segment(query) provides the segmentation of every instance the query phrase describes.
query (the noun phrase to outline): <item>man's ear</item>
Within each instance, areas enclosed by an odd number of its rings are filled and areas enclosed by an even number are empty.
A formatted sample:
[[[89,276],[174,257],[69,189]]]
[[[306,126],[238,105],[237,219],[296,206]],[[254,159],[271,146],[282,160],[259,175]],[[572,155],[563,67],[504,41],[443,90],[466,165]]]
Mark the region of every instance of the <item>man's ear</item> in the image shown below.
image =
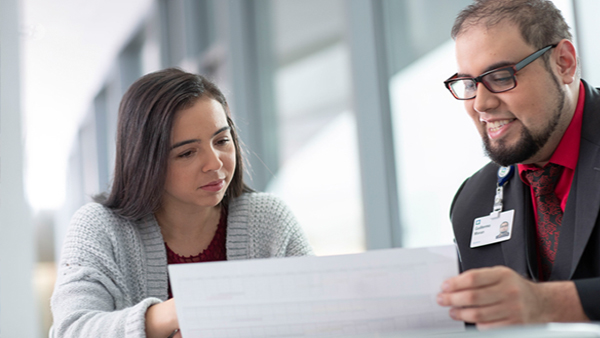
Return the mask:
[[[553,60],[556,66],[557,72],[557,76],[561,79],[564,84],[570,84],[574,82],[577,75],[577,64],[578,60],[575,48],[572,42],[563,38],[558,44],[555,48],[554,54],[551,59]]]

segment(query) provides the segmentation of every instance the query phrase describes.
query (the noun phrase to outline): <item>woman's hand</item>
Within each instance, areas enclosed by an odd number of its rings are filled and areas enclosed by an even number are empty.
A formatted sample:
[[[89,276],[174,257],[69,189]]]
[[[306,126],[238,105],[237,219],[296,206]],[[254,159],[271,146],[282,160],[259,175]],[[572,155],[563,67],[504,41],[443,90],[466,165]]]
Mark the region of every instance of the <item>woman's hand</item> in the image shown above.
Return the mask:
[[[173,298],[164,302],[150,306],[146,312],[145,319],[146,336],[149,338],[165,338],[172,334],[175,329],[179,328],[174,299]],[[172,338],[181,338],[181,333],[179,332]]]

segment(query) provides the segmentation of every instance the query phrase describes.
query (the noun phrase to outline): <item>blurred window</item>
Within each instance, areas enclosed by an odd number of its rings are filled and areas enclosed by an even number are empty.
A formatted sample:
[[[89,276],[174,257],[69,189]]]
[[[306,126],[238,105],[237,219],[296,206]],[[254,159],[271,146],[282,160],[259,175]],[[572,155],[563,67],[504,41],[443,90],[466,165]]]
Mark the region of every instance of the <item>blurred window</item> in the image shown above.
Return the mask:
[[[343,0],[271,0],[272,29],[275,58],[277,65],[274,76],[278,125],[280,169],[268,188],[283,198],[290,206],[306,232],[317,254],[337,254],[365,251],[365,244],[355,119],[350,106],[351,81],[348,46],[344,39],[345,9]]]

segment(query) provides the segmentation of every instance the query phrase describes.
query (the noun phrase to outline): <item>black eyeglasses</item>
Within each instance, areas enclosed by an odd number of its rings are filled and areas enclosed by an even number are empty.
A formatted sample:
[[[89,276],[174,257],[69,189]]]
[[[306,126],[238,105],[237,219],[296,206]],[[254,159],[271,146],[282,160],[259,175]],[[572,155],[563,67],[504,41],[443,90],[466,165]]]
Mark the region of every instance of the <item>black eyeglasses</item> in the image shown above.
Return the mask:
[[[476,97],[477,87],[477,83],[482,83],[491,93],[499,93],[508,91],[515,88],[517,85],[515,74],[520,70],[537,59],[549,50],[557,46],[557,44],[553,44],[545,47],[531,54],[513,66],[500,68],[488,71],[479,76],[474,78],[470,77],[457,77],[457,73],[444,82],[445,85],[455,98],[459,100],[468,100]]]

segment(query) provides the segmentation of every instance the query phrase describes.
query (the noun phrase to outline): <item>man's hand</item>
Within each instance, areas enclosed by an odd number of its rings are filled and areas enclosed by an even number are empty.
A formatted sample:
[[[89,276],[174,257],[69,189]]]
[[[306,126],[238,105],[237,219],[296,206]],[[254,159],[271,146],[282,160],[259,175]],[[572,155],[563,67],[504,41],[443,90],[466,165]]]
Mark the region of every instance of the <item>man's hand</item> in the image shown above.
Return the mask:
[[[469,270],[457,276],[449,279],[442,284],[442,291],[438,296],[438,303],[443,306],[451,306],[450,315],[453,319],[477,324],[478,328],[483,329],[518,324],[561,322],[589,321],[582,308],[574,283],[569,281],[560,282],[535,283],[525,279],[509,268],[501,266]]]

